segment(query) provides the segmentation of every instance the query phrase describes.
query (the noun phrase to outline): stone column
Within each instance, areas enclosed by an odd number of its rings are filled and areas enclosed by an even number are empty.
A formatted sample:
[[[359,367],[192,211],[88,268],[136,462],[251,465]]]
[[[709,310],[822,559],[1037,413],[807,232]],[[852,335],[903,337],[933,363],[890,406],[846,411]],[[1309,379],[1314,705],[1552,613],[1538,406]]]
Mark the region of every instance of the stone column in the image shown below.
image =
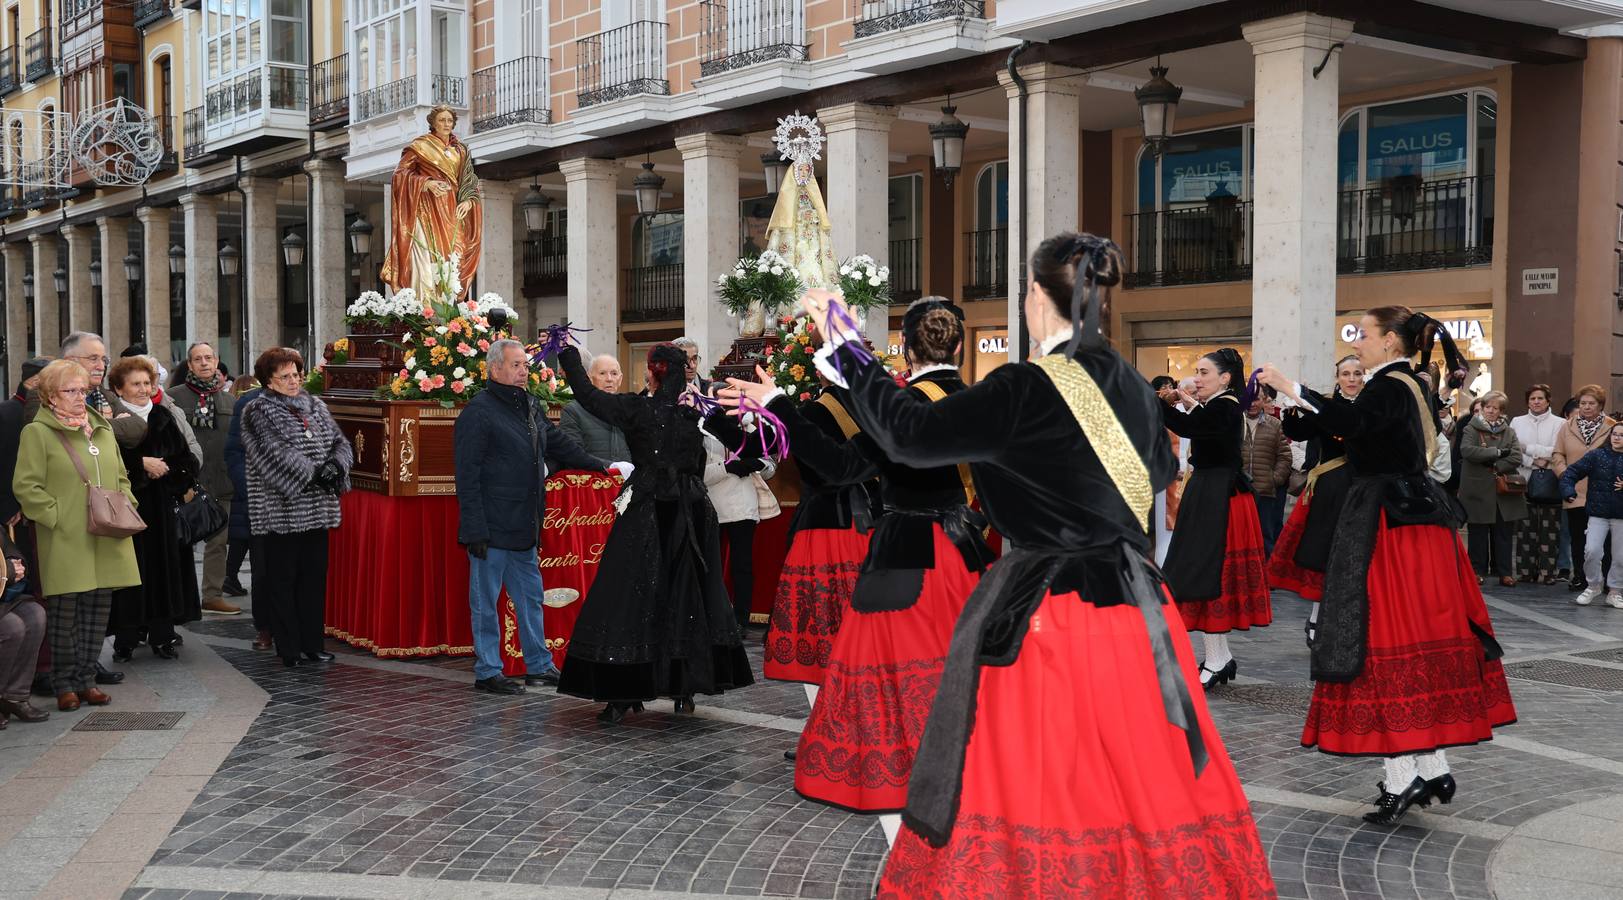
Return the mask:
[[[171,210],[167,208],[144,207],[137,210],[135,214],[142,227],[142,282],[145,337],[149,352],[168,365],[176,356],[171,348],[170,289],[171,285],[168,254],[170,243]]]
[[[35,355],[57,356],[60,347],[61,329],[58,298],[52,274],[59,264],[60,247],[56,234],[34,234],[29,237],[34,259],[33,271],[35,276],[34,325],[36,340]]]
[[[218,199],[211,195],[187,194],[180,201],[183,212],[186,256],[185,263],[185,292],[186,344],[205,340],[218,347],[221,336],[218,324],[219,309],[218,258]]]
[[[97,222],[100,234],[102,270],[102,334],[111,354],[117,354],[132,343],[131,324],[129,313],[130,305],[129,283],[126,279],[123,260],[129,253],[129,217],[104,217]]]
[[[281,235],[277,217],[277,195],[281,181],[271,178],[243,178],[241,184],[245,197],[243,208],[246,225],[242,260],[245,294],[243,306],[248,328],[247,345],[243,358],[252,362],[263,350],[284,345],[282,305],[279,277],[282,262]]]
[[[1018,68],[1026,84],[1026,165],[1029,170],[1022,183],[1020,170],[1021,162],[1020,90],[1005,70],[998,73],[1010,103],[1009,160],[1008,291],[1009,361],[1021,359],[1020,324],[1023,313],[1022,263],[1044,239],[1058,232],[1077,229],[1080,198],[1080,82],[1074,69],[1043,63]],[[1020,246],[1019,225],[1023,215],[1026,225],[1025,246]],[[1023,183],[1024,192],[1016,188]]]
[[[737,334],[737,320],[728,315],[717,298],[715,277],[729,270],[739,257],[739,157],[746,145],[745,138],[718,134],[697,134],[677,137],[676,148],[682,153],[684,169],[684,333],[698,342],[703,359],[700,367],[706,371],[727,355]]]
[[[5,336],[7,363],[7,386],[13,393],[19,382],[21,364],[32,356],[28,343],[28,304],[24,295],[23,280],[27,270],[26,247],[21,241],[0,244],[0,252],[4,260]]]
[[[889,133],[897,112],[892,108],[853,103],[820,109],[816,115],[827,135],[827,205],[832,224],[835,255],[840,260],[862,252],[888,266],[888,223]],[[888,315],[877,311],[869,316],[867,326],[868,336],[878,348],[888,346]]]
[[[520,310],[521,300],[518,293],[517,264],[515,257],[515,199],[522,187],[520,183],[486,180],[480,182],[483,192],[482,255],[477,275],[475,296],[491,291],[501,296],[514,310]],[[535,325],[533,321],[521,321],[521,326],[528,333],[533,333]]]
[[[1270,362],[1314,387],[1326,388],[1333,354],[1336,283],[1336,217],[1339,54],[1326,52],[1352,32],[1352,22],[1303,13],[1246,24],[1242,30],[1254,53],[1256,95],[1253,253],[1253,365]],[[1313,70],[1323,64],[1317,78]]]
[[[66,263],[69,303],[69,333],[80,331],[95,331],[95,308],[93,288],[91,284],[89,267],[93,257],[91,245],[92,235],[91,226],[81,225],[71,225],[61,229],[66,241],[67,259]],[[110,354],[122,349],[109,346]]]
[[[619,335],[619,293],[617,187],[621,165],[615,160],[579,158],[562,161],[559,168],[566,181],[568,218],[567,320],[577,327],[593,329],[583,337],[587,356],[605,354],[618,355]]]
[[[349,301],[346,288],[348,283],[345,220],[344,165],[337,160],[313,160],[305,164],[305,169],[311,176],[311,207],[313,211],[312,233],[308,237],[306,263],[314,269],[314,295],[311,302],[311,313],[314,317],[315,349],[318,357],[325,345],[345,335],[344,313]]]

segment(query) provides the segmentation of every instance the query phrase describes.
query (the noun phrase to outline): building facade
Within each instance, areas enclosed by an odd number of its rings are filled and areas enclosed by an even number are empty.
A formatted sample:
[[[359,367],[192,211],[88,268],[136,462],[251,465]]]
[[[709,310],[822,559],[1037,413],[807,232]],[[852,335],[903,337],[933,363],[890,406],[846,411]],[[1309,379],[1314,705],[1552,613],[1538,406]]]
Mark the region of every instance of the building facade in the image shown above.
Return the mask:
[[[189,340],[214,339],[234,370],[272,342],[317,349],[341,333],[343,306],[375,281],[386,239],[388,177],[432,105],[453,106],[484,183],[484,254],[478,288],[508,296],[532,325],[566,320],[586,329],[591,350],[620,354],[630,373],[647,345],[687,332],[715,363],[737,331],[714,301],[714,277],[762,244],[774,197],[764,161],[778,117],[816,114],[828,137],[819,169],[840,257],[866,252],[891,266],[897,301],[938,293],[964,301],[971,378],[1020,353],[1021,259],[1047,235],[1077,227],[1115,237],[1128,260],[1127,282],[1111,296],[1110,336],[1146,375],[1184,372],[1207,349],[1228,344],[1326,385],[1365,307],[1404,302],[1442,318],[1471,358],[1476,389],[1550,383],[1559,397],[1590,381],[1623,390],[1623,5],[1619,0],[1225,0],[189,0],[6,0],[0,24],[0,115],[6,123],[3,240],[8,370],[81,326],[178,354]],[[72,170],[40,190],[67,124],[115,96],[148,109],[169,152],[143,185],[102,185]],[[1158,64],[1182,90],[1171,135],[1148,149],[1135,96]],[[930,131],[949,105],[969,128],[956,171],[936,168]],[[633,179],[646,170],[664,178],[657,211],[639,213]]]

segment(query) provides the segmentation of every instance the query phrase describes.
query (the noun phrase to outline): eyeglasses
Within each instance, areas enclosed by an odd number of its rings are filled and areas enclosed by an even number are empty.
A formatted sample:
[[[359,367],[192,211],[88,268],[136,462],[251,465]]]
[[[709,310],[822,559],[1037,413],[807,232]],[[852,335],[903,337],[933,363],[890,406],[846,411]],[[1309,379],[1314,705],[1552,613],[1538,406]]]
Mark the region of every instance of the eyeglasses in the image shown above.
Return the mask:
[[[271,377],[271,381],[299,381],[302,377],[302,373],[295,371],[276,374]]]
[[[68,359],[76,360],[94,364],[99,361],[103,367],[110,365],[110,358],[106,356],[85,356],[72,355],[65,357]]]
[[[75,388],[73,389],[62,389],[58,391],[59,395],[70,397],[78,397],[82,398],[87,396],[89,392],[86,388]]]

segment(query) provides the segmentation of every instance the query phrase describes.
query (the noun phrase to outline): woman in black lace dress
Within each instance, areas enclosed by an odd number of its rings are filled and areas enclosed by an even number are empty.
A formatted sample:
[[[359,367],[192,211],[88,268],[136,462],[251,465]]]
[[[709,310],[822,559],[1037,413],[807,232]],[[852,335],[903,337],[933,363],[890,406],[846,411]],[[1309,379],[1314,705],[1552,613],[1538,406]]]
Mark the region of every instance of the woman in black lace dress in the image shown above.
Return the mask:
[[[685,352],[671,344],[659,344],[648,353],[648,395],[611,394],[595,389],[586,375],[578,349],[567,346],[557,359],[583,409],[624,433],[635,468],[617,503],[620,511],[574,629],[559,684],[559,692],[608,703],[598,718],[615,723],[646,700],[672,696],[677,712],[692,711],[694,694],[715,694],[754,683],[723,578],[717,519],[702,479],[706,459],[698,411],[679,402],[684,389]],[[731,418],[719,413],[706,419],[706,428],[726,445],[738,447],[745,437]]]

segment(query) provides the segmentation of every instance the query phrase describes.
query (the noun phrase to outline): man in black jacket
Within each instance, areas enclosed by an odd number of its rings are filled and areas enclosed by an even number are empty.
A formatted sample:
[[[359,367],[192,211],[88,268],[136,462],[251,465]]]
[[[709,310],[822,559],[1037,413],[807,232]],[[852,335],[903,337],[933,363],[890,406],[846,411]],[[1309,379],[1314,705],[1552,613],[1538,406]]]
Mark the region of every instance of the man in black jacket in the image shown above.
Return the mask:
[[[522,694],[526,687],[503,677],[500,653],[500,620],[497,604],[504,583],[515,608],[521,645],[527,667],[524,685],[557,684],[558,672],[546,647],[542,611],[543,587],[536,553],[545,507],[545,481],[549,463],[553,469],[607,470],[611,463],[586,453],[577,442],[546,419],[541,403],[526,392],[530,367],[522,343],[504,339],[490,344],[487,360],[487,385],[461,412],[454,429],[455,473],[459,514],[458,542],[468,549],[470,566],[470,604],[475,651],[475,689],[500,694]],[[629,463],[612,463],[628,476]]]

